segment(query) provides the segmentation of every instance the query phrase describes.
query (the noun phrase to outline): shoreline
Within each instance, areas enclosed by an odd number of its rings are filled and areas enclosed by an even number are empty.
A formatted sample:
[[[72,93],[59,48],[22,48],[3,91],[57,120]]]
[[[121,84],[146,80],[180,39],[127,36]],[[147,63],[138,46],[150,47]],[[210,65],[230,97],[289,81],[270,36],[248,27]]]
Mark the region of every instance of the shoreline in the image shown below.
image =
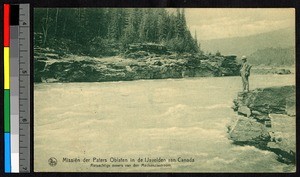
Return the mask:
[[[234,142],[232,143],[241,146],[248,145],[253,146],[259,149],[271,151],[277,155],[277,160],[282,163],[289,164],[296,164],[296,124],[295,126],[296,118],[296,108],[295,85],[291,86],[280,86],[254,89],[247,93],[239,92],[237,97],[234,102],[233,110],[239,115],[237,119],[232,121],[227,127],[229,138]]]
[[[198,53],[192,54],[188,53],[180,54],[175,53],[165,54],[159,54],[148,52],[135,52],[124,55],[122,55],[98,58],[86,56],[68,55],[61,56],[48,49],[38,49],[34,55],[34,71],[35,75],[34,80],[36,82],[95,82],[118,81],[127,81],[145,79],[161,79],[174,78],[197,77],[235,76],[239,75],[240,65],[237,63],[236,56],[227,56],[205,55]],[[134,54],[140,54],[137,56]]]
[[[79,83],[77,84],[84,83],[108,83],[129,82],[136,81],[134,82],[141,81],[155,81],[172,80],[188,80],[204,79],[208,79],[212,78],[216,79],[229,78],[233,78],[235,77],[241,79],[239,75],[235,76],[206,76],[188,77],[174,78],[170,78],[152,79],[144,79],[128,80],[110,81],[91,81],[73,82],[34,82],[34,84],[40,84],[59,83],[65,84],[70,83]],[[271,74],[259,74],[253,73],[252,75],[251,73],[250,79],[254,76],[263,76],[268,75],[270,76],[283,77],[287,75]],[[290,73],[292,74],[287,74],[290,75],[294,75],[294,73]],[[290,84],[293,85],[295,84]]]

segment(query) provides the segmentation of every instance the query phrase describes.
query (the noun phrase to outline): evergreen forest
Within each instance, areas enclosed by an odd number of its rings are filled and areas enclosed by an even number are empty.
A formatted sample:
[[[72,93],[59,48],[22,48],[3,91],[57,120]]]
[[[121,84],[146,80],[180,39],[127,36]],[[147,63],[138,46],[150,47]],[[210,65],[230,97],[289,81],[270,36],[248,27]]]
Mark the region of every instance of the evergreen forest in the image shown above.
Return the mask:
[[[99,56],[110,56],[117,55],[125,51],[130,44],[143,43],[151,43],[162,45],[172,52],[181,53],[196,53],[200,52],[200,45],[196,37],[196,31],[193,35],[189,30],[186,21],[184,9],[142,8],[38,8],[34,10],[34,37],[35,47],[50,48],[64,52],[80,55]]]

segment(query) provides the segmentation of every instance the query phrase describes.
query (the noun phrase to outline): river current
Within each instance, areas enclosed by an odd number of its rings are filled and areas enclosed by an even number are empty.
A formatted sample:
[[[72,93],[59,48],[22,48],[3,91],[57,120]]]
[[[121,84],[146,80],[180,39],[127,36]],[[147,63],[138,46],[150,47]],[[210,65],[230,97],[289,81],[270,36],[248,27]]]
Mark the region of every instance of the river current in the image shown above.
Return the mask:
[[[233,100],[242,88],[241,77],[207,77],[205,78],[194,78],[126,81],[116,82],[86,83],[43,83],[34,85],[34,171],[93,171],[97,172],[106,171],[173,172],[291,172],[296,167],[278,162],[274,153],[249,146],[235,146],[228,138],[226,126],[233,117],[238,116],[231,108]],[[295,85],[295,75],[251,75],[250,80],[250,89],[274,86]],[[166,159],[165,162],[146,163],[138,162],[139,158],[144,160],[151,159]],[[49,160],[52,156],[58,161],[55,166],[49,165]],[[179,158],[185,159],[185,162],[179,162]],[[113,163],[120,166],[112,167]],[[152,166],[156,164],[166,166]],[[140,166],[133,167],[134,163]],[[169,161],[175,159],[174,163]]]

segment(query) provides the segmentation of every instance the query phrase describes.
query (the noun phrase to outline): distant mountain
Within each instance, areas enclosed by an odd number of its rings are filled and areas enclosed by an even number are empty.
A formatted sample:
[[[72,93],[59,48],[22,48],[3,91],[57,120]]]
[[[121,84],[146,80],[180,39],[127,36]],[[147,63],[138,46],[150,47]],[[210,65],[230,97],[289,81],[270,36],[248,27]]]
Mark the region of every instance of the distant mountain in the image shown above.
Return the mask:
[[[251,64],[255,65],[274,66],[291,66],[295,64],[295,49],[294,47],[284,48],[276,47],[278,48],[270,48],[260,49],[250,55],[249,55],[248,59]]]
[[[201,49],[205,52],[209,52],[214,53],[220,51],[224,55],[228,55],[233,54],[239,57],[243,55],[249,55],[254,52],[260,49],[271,48],[271,47],[275,48],[278,47],[282,48],[293,47],[295,46],[295,29],[289,28],[285,28],[279,30],[253,35],[242,37],[226,38],[201,41]]]

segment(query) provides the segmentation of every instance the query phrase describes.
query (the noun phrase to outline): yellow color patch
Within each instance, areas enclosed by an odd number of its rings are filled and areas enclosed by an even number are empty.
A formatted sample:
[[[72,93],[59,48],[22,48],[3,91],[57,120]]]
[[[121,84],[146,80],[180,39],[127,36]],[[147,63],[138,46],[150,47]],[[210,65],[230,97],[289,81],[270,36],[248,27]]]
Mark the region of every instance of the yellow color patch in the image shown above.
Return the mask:
[[[4,47],[4,89],[10,89],[10,60],[9,51],[9,47]]]

